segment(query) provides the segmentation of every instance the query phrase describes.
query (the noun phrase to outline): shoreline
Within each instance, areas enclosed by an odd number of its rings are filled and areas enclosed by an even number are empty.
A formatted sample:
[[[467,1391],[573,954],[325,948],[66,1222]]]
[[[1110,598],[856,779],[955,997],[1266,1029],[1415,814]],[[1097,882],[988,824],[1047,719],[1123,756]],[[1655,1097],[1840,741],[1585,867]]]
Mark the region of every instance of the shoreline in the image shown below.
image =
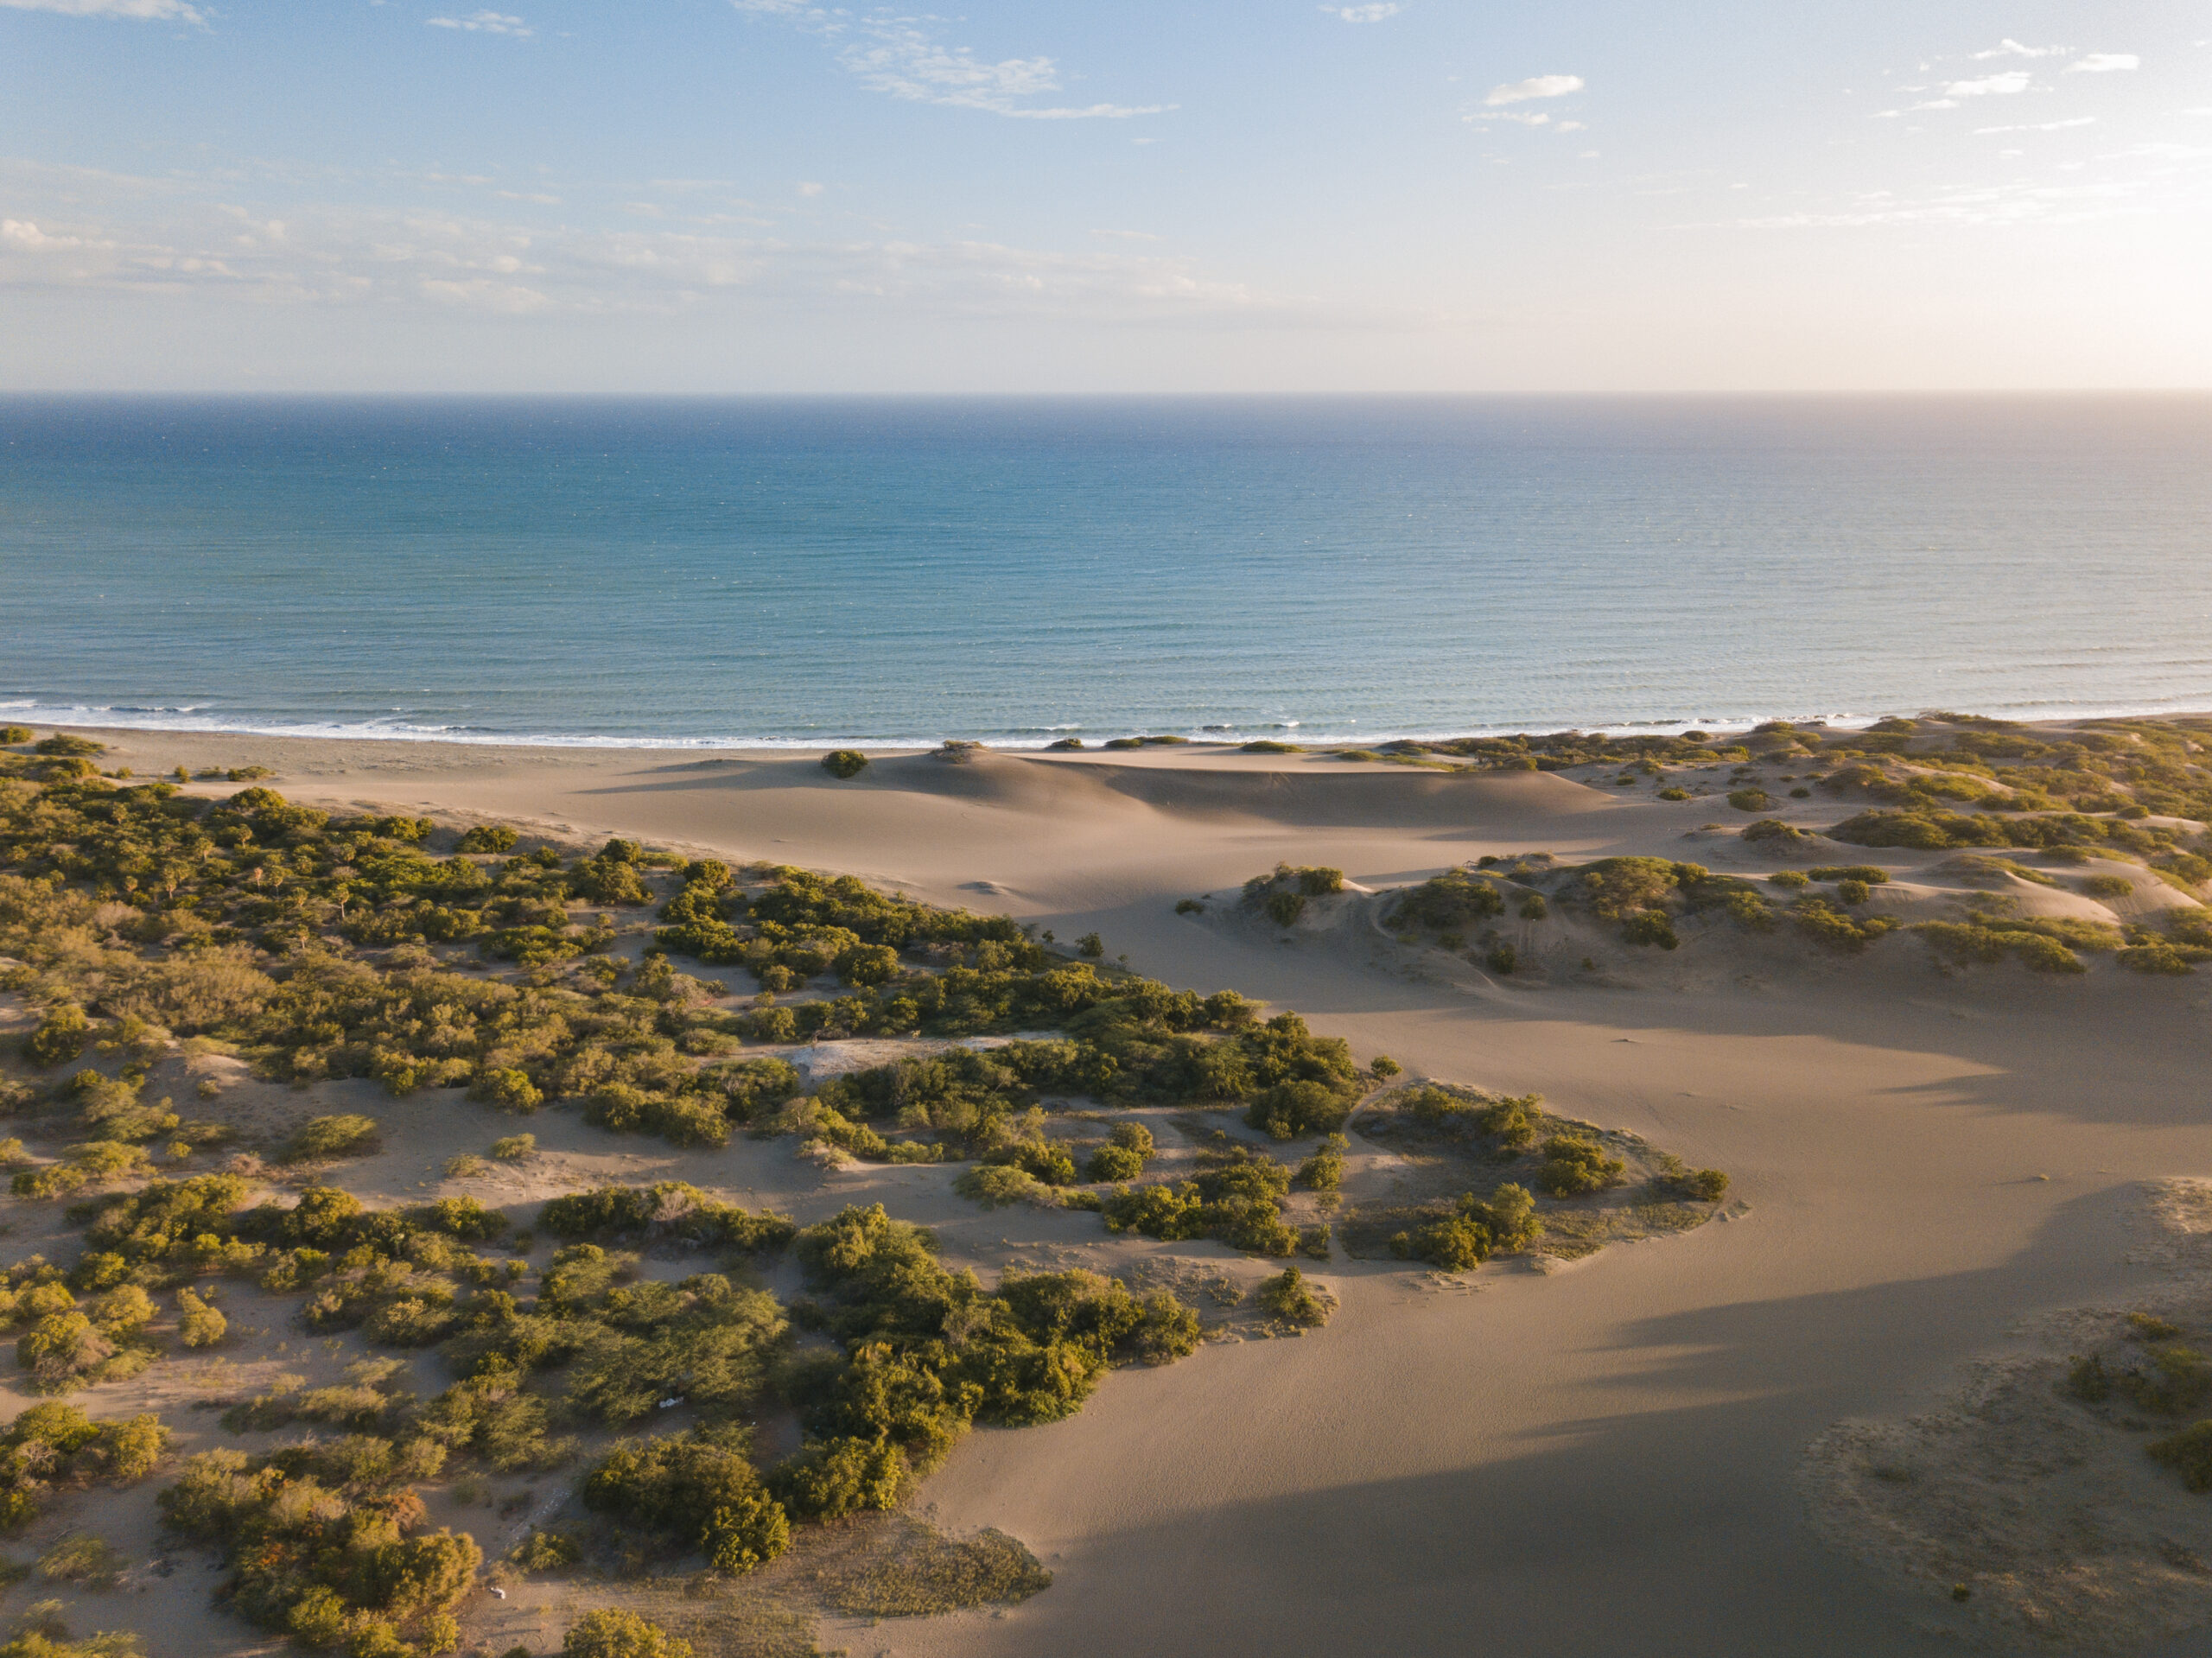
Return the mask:
[[[992,752],[1042,755],[1066,736],[1081,739],[1084,753],[1158,752],[1104,749],[1107,741],[1147,735],[1166,748],[1230,753],[1256,741],[1290,743],[1313,758],[1315,749],[1478,740],[1575,733],[1610,738],[1668,737],[1696,729],[1719,736],[1745,734],[1772,721],[1837,731],[1863,731],[1897,714],[1790,714],[1587,723],[1530,721],[1450,731],[1333,734],[1306,731],[1294,723],[1225,730],[1217,727],[1133,729],[1055,727],[1046,735],[983,736],[950,732],[929,737],[701,737],[493,733],[334,725],[176,724],[53,716],[108,714],[105,709],[49,709],[0,702],[0,721],[91,734],[215,740],[245,740],[361,745],[423,745],[468,749],[569,751],[604,753],[709,753],[734,757],[787,758],[848,747],[877,758],[925,753],[946,741],[974,742]],[[2212,721],[2212,694],[2203,702],[2164,707],[2038,708],[2000,715],[1967,711],[1973,716],[2023,727],[2119,720]],[[1933,718],[1939,711],[1920,708],[1906,717]]]

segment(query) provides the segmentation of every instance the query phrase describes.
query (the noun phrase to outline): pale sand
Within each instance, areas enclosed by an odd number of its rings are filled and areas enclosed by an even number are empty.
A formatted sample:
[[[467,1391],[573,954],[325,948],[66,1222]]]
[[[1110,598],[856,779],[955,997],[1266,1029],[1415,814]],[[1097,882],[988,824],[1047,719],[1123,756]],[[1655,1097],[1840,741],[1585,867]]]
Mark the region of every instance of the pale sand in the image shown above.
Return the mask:
[[[976,1432],[922,1495],[941,1524],[1011,1531],[1059,1575],[1052,1591],[1009,1610],[825,1631],[855,1653],[1945,1653],[1986,1623],[1911,1577],[1856,1565],[1808,1524],[1800,1474],[1808,1445],[1838,1420],[1920,1414],[1957,1388],[1965,1365],[2012,1350],[2015,1323],[2042,1310],[2128,1302],[2153,1269],[2125,1262],[2141,1182],[2206,1172],[2205,977],[2146,980],[2110,968],[2057,981],[2008,965],[1944,976],[1912,938],[1840,960],[1781,937],[1737,957],[1690,946],[1614,974],[1612,988],[1544,987],[1369,962],[1329,940],[1175,916],[1173,903],[1287,861],[1333,863],[1369,888],[1401,883],[1486,852],[1656,853],[1742,873],[1774,866],[1698,826],[1728,812],[1710,798],[1669,805],[1542,773],[1478,778],[1188,750],[1099,756],[885,759],[842,785],[803,757],[378,744],[125,732],[100,734],[137,771],[260,762],[289,797],[496,817],[852,873],[934,901],[1007,912],[1070,937],[1095,929],[1142,971],[1204,991],[1232,985],[1422,1073],[1548,1096],[1561,1113],[1625,1128],[1734,1177],[1744,1218],[1603,1254],[1549,1275],[1491,1268],[1476,1294],[1437,1294],[1404,1271],[1340,1261],[1326,1273],[1344,1308],[1313,1338],[1216,1346],[1170,1369],[1116,1375],[1077,1418],[1050,1428]],[[702,1181],[771,1197],[806,1185],[785,1147],[740,1142]],[[868,1190],[915,1188],[916,1219],[955,1218],[977,1239],[1012,1225],[948,1201],[919,1172],[875,1173]],[[1906,884],[1946,854],[1847,851],[1842,860],[1885,863]],[[1095,1239],[1095,1219],[1071,1215],[1027,1234]],[[1848,810],[1808,801],[1781,814],[1820,825]]]

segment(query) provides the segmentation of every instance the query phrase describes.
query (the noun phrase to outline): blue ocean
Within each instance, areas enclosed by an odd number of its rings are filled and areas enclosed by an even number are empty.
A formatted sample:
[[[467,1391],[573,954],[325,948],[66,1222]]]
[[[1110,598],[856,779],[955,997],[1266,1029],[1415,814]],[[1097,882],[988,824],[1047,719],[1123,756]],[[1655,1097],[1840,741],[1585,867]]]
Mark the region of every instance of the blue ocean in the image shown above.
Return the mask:
[[[907,744],[961,736],[1013,746],[1136,733],[1325,740],[1964,710],[2009,716],[2212,708],[2212,397],[2116,395],[1990,397],[810,401],[0,399],[0,717],[39,721],[480,740],[729,745]]]

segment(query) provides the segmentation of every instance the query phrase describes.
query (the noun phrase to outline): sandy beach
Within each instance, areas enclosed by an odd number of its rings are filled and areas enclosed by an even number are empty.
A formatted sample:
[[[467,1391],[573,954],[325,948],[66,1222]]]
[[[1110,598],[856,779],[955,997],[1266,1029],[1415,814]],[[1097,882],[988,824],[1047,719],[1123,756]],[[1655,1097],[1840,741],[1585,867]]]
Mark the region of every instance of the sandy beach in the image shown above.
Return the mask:
[[[1838,1421],[1910,1418],[1953,1399],[1972,1364],[2018,1351],[2024,1320],[2065,1308],[2129,1305],[2157,1285],[2131,1228],[2145,1183],[2205,1172],[2204,982],[2097,970],[2061,981],[2005,966],[1947,974],[1912,940],[1847,960],[1781,939],[1724,959],[1695,948],[1573,987],[1425,967],[1326,932],[1285,934],[1176,914],[1178,899],[1225,890],[1280,861],[1338,865],[1359,888],[1395,886],[1485,854],[1657,854],[1748,873],[1762,861],[1712,823],[1713,801],[1625,798],[1568,774],[1462,775],[1190,749],[1108,755],[986,755],[964,766],[895,755],[839,784],[805,755],[497,748],[101,731],[112,760],[142,772],[257,763],[289,799],[328,806],[364,804],[851,873],[932,902],[1002,912],[1070,937],[1093,930],[1140,971],[1202,992],[1233,985],[1422,1075],[1546,1096],[1556,1111],[1637,1133],[1731,1175],[1745,1212],[1681,1236],[1615,1248],[1548,1274],[1493,1267],[1465,1286],[1339,1257],[1325,1274],[1344,1304],[1330,1329],[1306,1340],[1222,1344],[1169,1370],[1116,1375],[1079,1416],[1050,1427],[972,1435],[918,1499],[939,1525],[1009,1530],[1058,1574],[1052,1590],[1012,1609],[854,1629],[850,1650],[887,1654],[1465,1652],[1584,1654],[1948,1652],[1980,1610],[1823,1541],[1807,1447]],[[776,1196],[804,1220],[868,1192],[950,1228],[948,1247],[986,1260],[1012,1222],[920,1193],[940,1176],[876,1166],[816,1179],[781,1144],[741,1142],[713,1156],[713,1185]],[[1078,1215],[1030,1221],[1027,1240],[1095,1245],[1095,1222]],[[1897,903],[1943,854],[1882,850]],[[1780,815],[1816,825],[1834,806],[1794,801]]]

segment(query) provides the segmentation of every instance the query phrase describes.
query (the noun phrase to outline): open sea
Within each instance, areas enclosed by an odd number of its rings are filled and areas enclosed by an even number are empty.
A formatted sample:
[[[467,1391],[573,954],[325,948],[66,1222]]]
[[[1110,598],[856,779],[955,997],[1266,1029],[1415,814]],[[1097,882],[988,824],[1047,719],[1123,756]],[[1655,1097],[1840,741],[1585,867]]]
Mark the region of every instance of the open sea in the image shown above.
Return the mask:
[[[385,737],[671,745],[912,744],[955,736],[1015,746],[1141,732],[1319,740],[1529,729],[1737,725],[1768,716],[1855,721],[1938,708],[2012,716],[2212,708],[2212,397],[2023,397],[1154,400],[558,401],[0,398],[0,720]]]

